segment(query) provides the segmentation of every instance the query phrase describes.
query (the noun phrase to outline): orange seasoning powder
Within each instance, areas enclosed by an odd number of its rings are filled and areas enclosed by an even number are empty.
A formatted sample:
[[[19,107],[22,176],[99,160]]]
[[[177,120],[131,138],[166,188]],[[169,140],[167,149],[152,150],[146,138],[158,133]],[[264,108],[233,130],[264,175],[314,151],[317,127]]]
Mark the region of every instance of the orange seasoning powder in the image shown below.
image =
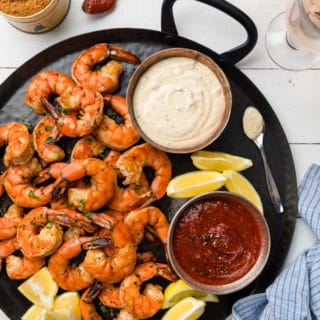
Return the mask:
[[[51,1],[52,0],[0,0],[0,11],[4,12],[5,14],[13,16],[22,17],[30,16],[44,9]]]

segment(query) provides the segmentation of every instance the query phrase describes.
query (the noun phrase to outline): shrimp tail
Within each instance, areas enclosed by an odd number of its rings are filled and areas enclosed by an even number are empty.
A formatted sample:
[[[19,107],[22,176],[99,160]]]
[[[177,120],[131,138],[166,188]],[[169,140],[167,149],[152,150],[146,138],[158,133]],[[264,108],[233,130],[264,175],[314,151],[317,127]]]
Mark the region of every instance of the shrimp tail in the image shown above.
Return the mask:
[[[91,220],[98,226],[109,230],[115,225],[115,220],[110,216],[106,214],[102,213],[92,213],[90,216]]]
[[[56,185],[53,189],[50,195],[52,200],[54,200],[58,199],[64,194],[67,189],[69,185],[69,183],[66,179],[62,179],[61,182]]]
[[[124,49],[114,45],[108,45],[108,56],[115,59],[133,64],[140,64],[141,62],[140,58],[126,50],[124,50]]]
[[[100,237],[95,238],[95,239],[83,244],[83,249],[86,250],[97,249],[112,245],[113,243],[113,242],[110,238]]]
[[[68,227],[76,226],[81,228],[90,233],[94,232],[97,228],[92,224],[90,220],[84,216],[83,216],[81,220],[76,217],[74,217],[74,218],[67,214],[66,213],[54,210],[51,209],[48,214],[48,220],[56,222],[60,225]]]
[[[61,117],[61,114],[55,107],[52,103],[50,103],[48,99],[44,97],[41,97],[40,100],[45,111],[47,115],[49,115],[51,117],[56,121]]]
[[[103,287],[103,285],[97,281],[95,281],[92,286],[87,289],[85,293],[85,294],[82,295],[81,300],[88,304],[93,302],[94,299],[98,296],[100,292]]]

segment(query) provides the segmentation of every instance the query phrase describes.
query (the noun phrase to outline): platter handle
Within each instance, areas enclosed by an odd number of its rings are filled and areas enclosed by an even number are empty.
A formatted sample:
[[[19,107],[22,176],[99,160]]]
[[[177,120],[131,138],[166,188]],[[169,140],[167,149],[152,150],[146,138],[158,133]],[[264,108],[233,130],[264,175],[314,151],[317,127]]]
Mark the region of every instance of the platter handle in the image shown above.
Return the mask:
[[[254,47],[257,41],[257,29],[254,23],[250,17],[242,11],[236,7],[224,0],[196,0],[209,5],[218,9],[227,14],[239,22],[245,29],[247,33],[247,38],[245,42],[238,46],[232,49],[221,54],[221,57],[233,64],[235,64],[244,58],[248,54],[249,54]],[[173,6],[176,0],[163,0],[162,6],[161,19],[161,30],[164,32],[173,34],[178,35],[173,13]]]

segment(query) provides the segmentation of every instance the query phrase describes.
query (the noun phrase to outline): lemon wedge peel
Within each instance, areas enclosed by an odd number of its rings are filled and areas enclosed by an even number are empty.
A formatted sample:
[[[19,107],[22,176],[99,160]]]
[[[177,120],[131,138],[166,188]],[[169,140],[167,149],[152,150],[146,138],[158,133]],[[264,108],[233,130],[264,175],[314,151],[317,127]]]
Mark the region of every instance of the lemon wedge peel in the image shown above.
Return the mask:
[[[188,320],[190,319],[195,320],[197,319],[204,313],[206,304],[204,301],[190,297],[186,297],[169,309],[166,312],[161,319],[162,320]]]
[[[172,198],[189,198],[206,192],[213,191],[221,188],[225,183],[226,179],[221,173],[213,171],[192,171],[177,176],[171,179],[167,187],[167,195]]]
[[[238,172],[231,170],[226,170],[221,173],[226,177],[226,179],[225,186],[228,191],[238,194],[244,197],[253,203],[258,210],[263,214],[263,205],[260,197],[258,193],[254,187],[251,183],[245,176]]]
[[[58,290],[58,286],[53,280],[51,274],[47,268],[48,267],[42,267],[39,271],[29,278],[22,283],[17,289],[30,301],[34,304],[40,306],[50,309],[52,308],[54,303],[54,299],[57,294]]]
[[[212,170],[220,172],[227,170],[242,171],[249,168],[253,166],[252,160],[247,158],[227,153],[222,152],[201,150],[196,152],[192,153],[191,158],[194,166],[201,170]]]
[[[164,295],[164,301],[161,309],[167,309],[171,307],[183,299],[187,297],[191,297],[207,302],[219,302],[219,299],[217,295],[202,292],[191,287],[186,283],[180,279],[171,283],[165,288]]]

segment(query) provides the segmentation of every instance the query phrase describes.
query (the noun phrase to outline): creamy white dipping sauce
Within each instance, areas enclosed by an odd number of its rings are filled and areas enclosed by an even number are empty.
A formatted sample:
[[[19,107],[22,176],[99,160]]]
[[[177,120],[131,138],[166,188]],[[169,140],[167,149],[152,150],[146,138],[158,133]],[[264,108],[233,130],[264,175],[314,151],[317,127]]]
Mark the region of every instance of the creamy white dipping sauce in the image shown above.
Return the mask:
[[[226,100],[221,83],[215,74],[205,65],[191,58],[183,57],[170,57],[159,61],[153,65],[143,73],[136,86],[133,98],[133,109],[137,122],[141,129],[151,140],[160,145],[169,148],[180,149],[191,148],[209,140],[220,127],[225,113]]]

